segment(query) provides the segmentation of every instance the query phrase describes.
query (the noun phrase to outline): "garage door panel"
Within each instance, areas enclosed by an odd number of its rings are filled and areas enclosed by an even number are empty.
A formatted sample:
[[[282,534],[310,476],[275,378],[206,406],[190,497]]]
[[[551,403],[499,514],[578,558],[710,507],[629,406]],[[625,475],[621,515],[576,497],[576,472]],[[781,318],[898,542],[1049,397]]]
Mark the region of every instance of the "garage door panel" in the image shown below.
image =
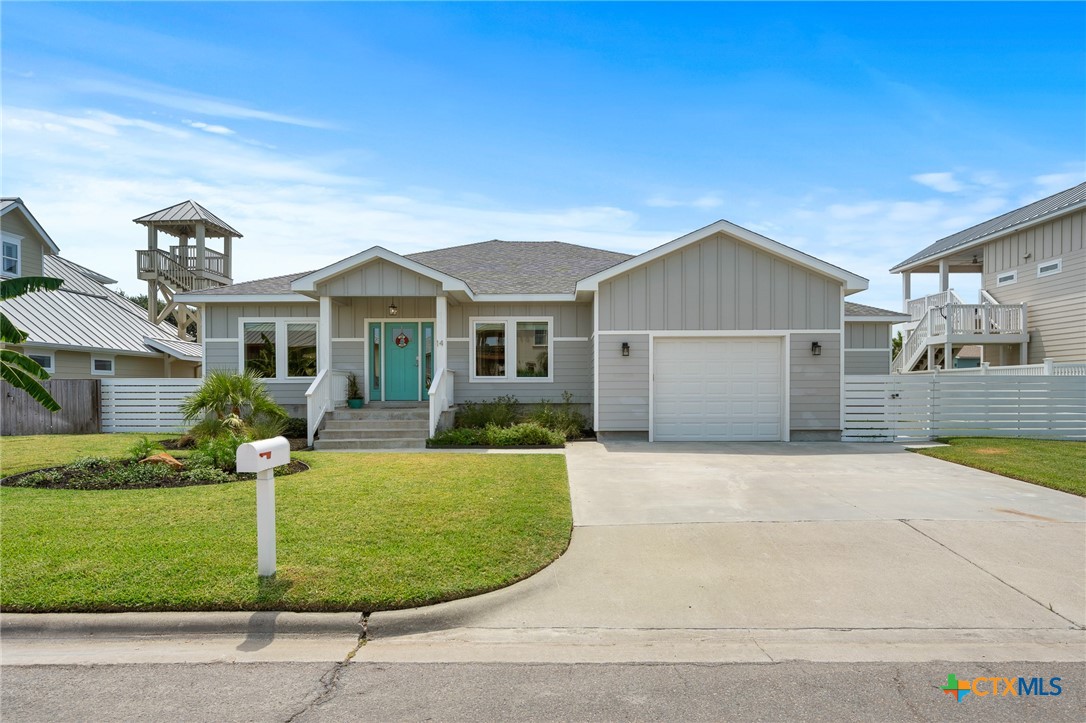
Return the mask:
[[[777,440],[782,439],[782,369],[783,347],[780,339],[705,338],[701,339],[655,339],[653,376],[654,392],[653,418],[654,438],[661,441],[700,440],[711,441],[744,441]]]

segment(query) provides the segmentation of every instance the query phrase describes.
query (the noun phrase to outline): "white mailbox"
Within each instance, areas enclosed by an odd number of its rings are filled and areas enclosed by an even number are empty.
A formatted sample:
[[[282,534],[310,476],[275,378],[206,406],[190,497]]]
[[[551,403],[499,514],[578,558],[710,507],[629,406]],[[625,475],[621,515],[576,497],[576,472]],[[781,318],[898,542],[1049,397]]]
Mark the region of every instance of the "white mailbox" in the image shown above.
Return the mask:
[[[290,446],[287,438],[279,437],[256,441],[240,445],[237,450],[236,457],[237,472],[242,473],[253,473],[272,469],[290,463]]]
[[[281,437],[255,441],[238,446],[236,454],[236,468],[239,473],[253,472],[257,473],[256,490],[257,516],[258,575],[266,577],[274,575],[276,570],[275,496],[274,491],[274,468],[290,463],[290,447],[287,438]]]

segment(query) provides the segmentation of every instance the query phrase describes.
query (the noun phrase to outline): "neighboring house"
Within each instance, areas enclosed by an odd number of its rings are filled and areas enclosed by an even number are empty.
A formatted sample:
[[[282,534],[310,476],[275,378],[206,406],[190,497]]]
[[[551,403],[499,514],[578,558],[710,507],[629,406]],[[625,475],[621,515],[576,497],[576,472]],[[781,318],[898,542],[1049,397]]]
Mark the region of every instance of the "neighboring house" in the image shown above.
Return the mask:
[[[963,346],[980,345],[982,360],[992,365],[1037,364],[1050,357],[1058,362],[1086,362],[1086,252],[1083,229],[1086,218],[1086,182],[942,239],[890,269],[902,275],[903,295],[910,320],[902,356],[895,363],[895,371],[922,371],[945,366],[945,359],[954,357]],[[976,273],[983,278],[978,303],[967,303],[950,289],[949,273]],[[911,275],[918,273],[939,273],[939,293],[915,299],[910,299]]]
[[[200,344],[178,339],[176,327],[167,323],[151,324],[144,309],[105,286],[116,282],[59,256],[59,249],[19,198],[0,198],[0,232],[3,238],[3,277],[42,276],[61,278],[64,282],[60,290],[35,292],[4,301],[4,312],[17,327],[29,334],[27,341],[19,349],[43,366],[55,378],[64,379],[112,377],[200,377],[203,350]]]
[[[901,315],[869,308],[847,319],[843,297],[867,289],[868,280],[724,220],[635,257],[557,242],[485,242],[403,256],[377,246],[318,270],[181,294],[177,301],[200,307],[207,369],[256,369],[266,374],[273,396],[298,416],[305,415],[307,390],[316,396],[331,375],[356,372],[368,401],[424,402],[452,379],[454,403],[514,395],[522,402],[558,401],[566,391],[585,408],[597,432],[644,432],[652,440],[840,440],[845,361],[883,373],[889,358],[889,325]],[[854,322],[855,339],[844,356],[847,322]]]
[[[849,375],[883,375],[891,373],[893,325],[904,323],[910,320],[909,316],[902,313],[846,301],[844,307],[845,320],[844,353],[844,374]]]

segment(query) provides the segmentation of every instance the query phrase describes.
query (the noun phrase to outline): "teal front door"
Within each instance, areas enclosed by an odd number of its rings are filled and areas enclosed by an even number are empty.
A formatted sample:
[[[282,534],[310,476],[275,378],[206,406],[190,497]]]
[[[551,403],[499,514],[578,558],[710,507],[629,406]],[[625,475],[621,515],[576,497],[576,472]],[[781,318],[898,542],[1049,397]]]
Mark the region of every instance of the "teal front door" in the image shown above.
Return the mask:
[[[384,325],[384,399],[391,401],[416,401],[420,399],[419,391],[420,385],[420,344],[419,323],[415,322],[400,323],[387,321]]]

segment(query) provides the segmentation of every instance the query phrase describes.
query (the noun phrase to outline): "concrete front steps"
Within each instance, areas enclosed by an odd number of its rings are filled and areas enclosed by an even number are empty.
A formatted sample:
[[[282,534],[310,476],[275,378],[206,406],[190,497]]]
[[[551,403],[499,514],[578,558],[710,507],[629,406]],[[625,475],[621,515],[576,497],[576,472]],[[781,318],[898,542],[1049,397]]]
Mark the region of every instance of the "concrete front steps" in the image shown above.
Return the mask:
[[[372,403],[361,409],[338,408],[324,417],[313,447],[318,451],[337,450],[353,451],[424,449],[429,429],[429,404],[407,403]]]

